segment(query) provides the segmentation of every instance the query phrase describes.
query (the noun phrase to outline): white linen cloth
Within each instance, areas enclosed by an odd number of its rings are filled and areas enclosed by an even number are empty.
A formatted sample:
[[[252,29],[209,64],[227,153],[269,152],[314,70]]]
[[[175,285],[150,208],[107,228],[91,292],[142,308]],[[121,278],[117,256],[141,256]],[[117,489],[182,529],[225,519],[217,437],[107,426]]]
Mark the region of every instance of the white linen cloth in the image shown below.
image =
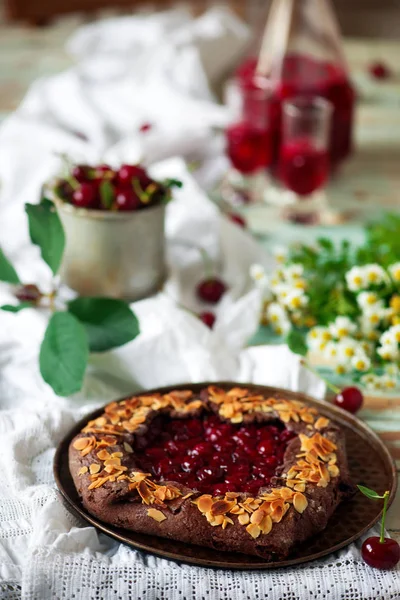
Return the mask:
[[[223,379],[271,384],[323,397],[324,384],[299,366],[299,360],[286,346],[245,348],[246,342],[257,327],[260,304],[259,291],[252,289],[248,277],[249,266],[256,261],[270,268],[271,260],[249,235],[220,215],[179,159],[171,159],[153,167],[153,174],[180,177],[185,184],[167,210],[168,259],[170,274],[164,293],[133,305],[141,323],[141,335],[131,343],[105,355],[92,355],[82,391],[69,399],[58,398],[41,379],[38,369],[38,350],[49,315],[30,309],[17,314],[0,312],[0,600],[179,600],[299,599],[307,597],[337,599],[398,598],[398,571],[385,574],[372,570],[361,561],[358,544],[324,560],[290,570],[245,573],[207,570],[173,563],[126,548],[78,521],[59,502],[52,473],[52,461],[57,444],[79,418],[103,403],[124,394],[161,385]],[[66,152],[76,160],[133,160],[144,154],[149,162],[179,153],[207,158],[208,166],[220,163],[210,178],[207,166],[198,179],[206,186],[224,164],[218,143],[215,147],[211,129],[227,120],[226,112],[213,101],[206,76],[218,77],[247,39],[246,29],[227,12],[217,10],[194,22],[183,12],[171,12],[160,16],[119,19],[82,28],[70,42],[70,49],[81,59],[76,69],[35,83],[21,107],[0,129],[0,243],[24,281],[49,285],[49,272],[29,242],[23,203],[37,201],[41,185],[60,164],[53,151]],[[193,295],[194,284],[204,275],[197,246],[204,247],[218,266],[230,289],[217,309],[218,317],[214,332],[208,329],[180,304],[196,312],[201,308]],[[156,123],[152,145],[137,129],[146,120]],[[0,287],[1,304],[13,299],[6,285]],[[215,45],[220,36],[226,41],[226,49],[218,53]]]

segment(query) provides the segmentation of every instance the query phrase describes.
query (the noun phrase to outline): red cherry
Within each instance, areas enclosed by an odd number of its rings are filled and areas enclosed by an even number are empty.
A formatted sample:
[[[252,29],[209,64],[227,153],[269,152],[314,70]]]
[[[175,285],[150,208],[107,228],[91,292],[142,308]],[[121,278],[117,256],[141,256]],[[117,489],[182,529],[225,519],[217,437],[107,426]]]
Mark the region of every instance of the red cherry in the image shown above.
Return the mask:
[[[236,213],[230,213],[229,216],[230,220],[238,225],[243,228],[245,228],[247,227],[247,223],[245,219],[240,214]]]
[[[391,74],[391,72],[388,66],[381,62],[378,62],[370,64],[368,68],[370,75],[376,79],[382,80],[390,78]]]
[[[154,448],[149,448],[145,450],[145,455],[149,457],[154,459],[161,460],[166,457],[166,453],[164,449],[162,448],[156,447],[152,447]]]
[[[114,174],[113,170],[110,166],[106,164],[101,164],[103,165],[96,166],[94,170],[95,171],[94,173],[95,177],[99,177],[100,178],[104,176],[105,174],[109,175]]]
[[[191,454],[195,456],[200,456],[204,457],[208,455],[211,455],[214,451],[214,449],[211,443],[203,442],[202,442],[198,444],[191,450]]]
[[[213,467],[209,466],[207,467],[203,467],[198,470],[196,475],[198,480],[202,483],[215,483],[222,477],[223,471],[219,467],[213,466]]]
[[[120,211],[131,211],[140,209],[143,205],[133,189],[127,188],[125,189],[121,189],[117,191],[115,200],[115,204],[119,212]]]
[[[89,183],[82,183],[78,189],[74,190],[72,197],[72,201],[75,206],[84,208],[88,208],[94,205],[96,194],[96,187]]]
[[[227,290],[225,283],[221,280],[217,278],[209,278],[199,283],[196,289],[197,295],[200,299],[211,304],[215,304],[219,302],[221,298]]]
[[[92,168],[86,165],[77,165],[73,167],[72,174],[75,179],[79,182],[81,183],[87,181],[88,178],[89,180],[89,173],[91,169]]]
[[[361,391],[356,387],[348,387],[345,388],[335,396],[334,403],[338,406],[351,413],[356,413],[361,407],[363,403],[363,395]]]
[[[202,468],[203,463],[202,459],[199,457],[191,456],[193,457],[188,457],[184,459],[185,460],[181,463],[181,467],[183,471],[189,473],[193,473],[199,469],[201,466]]]
[[[123,187],[127,186],[131,187],[133,178],[139,179],[140,182],[144,182],[146,187],[151,180],[149,178],[146,172],[142,167],[135,165],[127,165],[125,164],[120,167],[117,174],[117,180],[119,185]]]
[[[229,485],[225,483],[218,483],[213,486],[213,495],[218,496],[222,496],[226,494],[228,492],[236,491],[236,489],[234,485]]]
[[[210,312],[203,312],[199,314],[199,316],[200,320],[208,327],[211,329],[213,328],[216,318],[214,314]]]
[[[269,455],[273,453],[275,448],[275,444],[272,440],[264,439],[258,444],[257,449],[260,454],[265,455]]]
[[[380,539],[377,535],[366,539],[362,546],[362,556],[365,562],[372,567],[384,570],[394,568],[400,560],[400,546],[395,540],[388,538],[384,538],[384,543],[380,543]]]
[[[144,122],[140,127],[139,130],[142,133],[146,133],[152,129],[152,124],[148,122]]]

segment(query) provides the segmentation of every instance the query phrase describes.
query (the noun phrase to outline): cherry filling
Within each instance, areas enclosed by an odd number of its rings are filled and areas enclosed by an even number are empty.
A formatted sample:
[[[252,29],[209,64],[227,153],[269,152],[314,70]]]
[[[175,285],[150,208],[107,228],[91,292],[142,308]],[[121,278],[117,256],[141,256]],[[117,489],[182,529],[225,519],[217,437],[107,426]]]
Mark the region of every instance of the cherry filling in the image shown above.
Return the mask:
[[[221,421],[217,416],[208,414],[204,418],[176,419],[160,416],[153,420],[146,435],[136,438],[135,449],[138,461],[142,469],[153,474],[157,479],[177,481],[203,493],[222,495],[229,491],[240,491],[256,494],[260,487],[268,485],[282,463],[287,443],[297,435],[286,429],[282,423],[278,421],[268,424],[235,425]]]

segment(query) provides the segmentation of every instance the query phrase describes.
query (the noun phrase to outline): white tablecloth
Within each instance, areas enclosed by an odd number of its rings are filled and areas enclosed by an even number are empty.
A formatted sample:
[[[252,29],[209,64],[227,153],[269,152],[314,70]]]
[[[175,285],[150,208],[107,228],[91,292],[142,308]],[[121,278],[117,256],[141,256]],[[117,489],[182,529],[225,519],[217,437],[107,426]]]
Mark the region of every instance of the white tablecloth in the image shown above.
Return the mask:
[[[256,329],[260,306],[260,293],[252,288],[247,271],[254,261],[271,268],[271,260],[249,235],[220,215],[179,159],[170,158],[177,154],[205,162],[196,176],[204,189],[213,183],[226,166],[220,139],[213,131],[228,121],[227,111],[215,103],[209,84],[223,74],[247,42],[248,30],[225,10],[214,10],[195,22],[182,10],[151,17],[115,19],[81,28],[68,45],[79,61],[76,67],[55,77],[40,80],[33,86],[19,110],[6,121],[0,131],[0,243],[24,280],[48,285],[50,276],[28,239],[23,203],[37,201],[41,185],[60,166],[56,152],[66,152],[75,160],[107,160],[115,163],[143,158],[150,162],[169,159],[154,167],[154,174],[181,177],[185,184],[167,210],[167,232],[170,278],[162,295],[134,304],[143,331],[137,339],[112,353],[92,356],[82,392],[68,399],[58,398],[41,379],[38,370],[38,350],[49,315],[28,309],[19,314],[0,313],[0,600],[187,600],[301,599],[306,598],[368,600],[399,598],[399,570],[385,574],[371,569],[360,560],[359,543],[321,561],[295,569],[246,573],[208,570],[173,563],[131,550],[75,520],[59,501],[52,473],[52,461],[57,444],[77,420],[102,403],[138,389],[185,382],[226,379],[270,384],[323,396],[324,384],[299,366],[299,361],[285,346],[246,348],[246,342]],[[203,275],[199,252],[182,245],[181,241],[206,248],[230,288],[217,310],[216,330],[210,331],[192,314],[181,308],[174,300],[195,312],[202,308],[194,296],[194,285]],[[0,286],[0,303],[13,299],[6,285]],[[145,121],[154,125],[146,137],[138,130]]]

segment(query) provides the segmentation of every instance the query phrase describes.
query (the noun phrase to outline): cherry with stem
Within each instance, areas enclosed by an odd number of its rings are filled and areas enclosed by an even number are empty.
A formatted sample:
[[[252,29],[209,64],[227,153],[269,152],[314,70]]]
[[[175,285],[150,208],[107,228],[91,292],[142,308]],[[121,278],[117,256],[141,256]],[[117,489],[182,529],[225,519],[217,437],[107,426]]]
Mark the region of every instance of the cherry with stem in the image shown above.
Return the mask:
[[[361,552],[364,561],[370,566],[383,570],[394,568],[400,560],[400,546],[395,540],[385,537],[385,523],[388,503],[390,492],[386,491],[381,495],[367,487],[358,484],[359,491],[370,499],[379,500],[383,500],[383,506],[380,536],[373,536],[366,539],[363,544]]]
[[[345,387],[342,390],[325,378],[313,368],[302,358],[301,364],[325,382],[328,388],[335,394],[334,403],[339,407],[353,414],[360,410],[363,404],[363,395],[360,389],[354,386]]]

